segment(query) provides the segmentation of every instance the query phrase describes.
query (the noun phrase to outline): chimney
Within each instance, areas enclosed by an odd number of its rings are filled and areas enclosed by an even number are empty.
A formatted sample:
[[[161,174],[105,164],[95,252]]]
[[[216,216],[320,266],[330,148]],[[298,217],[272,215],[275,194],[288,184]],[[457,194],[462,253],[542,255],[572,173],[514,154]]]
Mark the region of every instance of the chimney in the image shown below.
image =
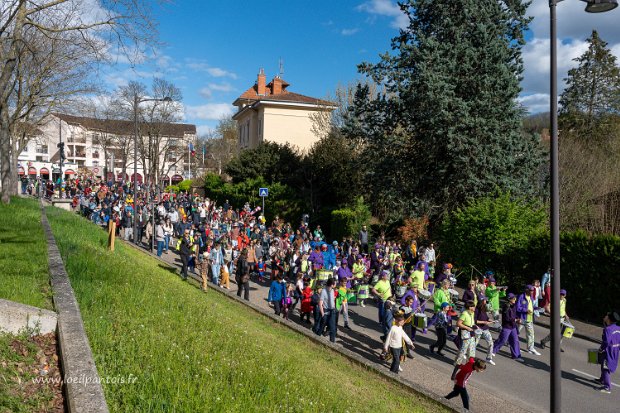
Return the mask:
[[[262,96],[266,95],[266,79],[263,68],[261,68],[258,75],[257,80],[257,94]]]
[[[273,82],[273,93],[274,95],[281,94],[282,92],[282,80],[279,76],[275,76],[272,82]]]

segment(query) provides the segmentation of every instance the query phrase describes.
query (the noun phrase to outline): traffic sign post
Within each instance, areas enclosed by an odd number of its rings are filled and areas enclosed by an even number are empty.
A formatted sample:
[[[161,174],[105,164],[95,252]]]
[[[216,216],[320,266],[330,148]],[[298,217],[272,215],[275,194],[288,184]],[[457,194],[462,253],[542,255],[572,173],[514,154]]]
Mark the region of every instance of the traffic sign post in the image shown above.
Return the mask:
[[[265,210],[265,199],[268,195],[269,190],[267,189],[269,188],[259,188],[259,195],[262,199],[262,212],[266,219]]]

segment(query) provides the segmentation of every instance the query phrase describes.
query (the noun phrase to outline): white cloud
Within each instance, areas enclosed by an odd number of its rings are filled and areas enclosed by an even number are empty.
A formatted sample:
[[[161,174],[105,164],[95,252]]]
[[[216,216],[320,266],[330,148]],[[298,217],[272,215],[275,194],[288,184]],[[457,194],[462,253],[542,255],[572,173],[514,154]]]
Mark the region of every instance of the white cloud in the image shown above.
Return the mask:
[[[343,29],[341,30],[341,34],[344,36],[350,36],[358,32],[359,30],[359,28],[353,28],[351,29]]]
[[[224,117],[232,116],[233,112],[233,106],[227,103],[208,103],[208,104],[193,106],[186,106],[185,111],[186,117],[191,119],[192,118],[202,120],[218,120]]]
[[[550,106],[549,93],[537,93],[531,95],[521,96],[518,100],[521,104],[527,108],[530,113],[535,113],[549,111]]]
[[[230,92],[236,90],[230,83],[224,82],[222,83],[210,83],[205,87],[204,87],[199,90],[199,94],[206,99],[211,99],[213,95],[213,92]]]
[[[214,77],[229,77],[233,79],[237,78],[236,74],[218,67],[214,67],[205,62],[192,59],[187,60],[186,67],[195,71],[204,72]]]
[[[591,14],[584,11],[585,3],[578,1],[568,1],[557,4],[558,57],[558,93],[561,93],[565,85],[563,80],[567,75],[568,70],[576,66],[574,59],[582,55],[587,49],[588,45],[586,40],[595,28],[601,37],[610,44],[608,46],[616,57],[620,56],[620,32],[617,28],[619,13],[617,9],[608,13]],[[549,9],[548,0],[534,0],[527,11],[533,18],[530,28],[534,37],[528,41],[523,50],[524,70],[523,91],[521,102],[533,113],[540,111],[547,111],[549,103],[550,43]],[[542,96],[546,96],[546,105],[542,100]]]
[[[132,80],[141,82],[150,81],[155,77],[154,73],[146,71],[142,71],[129,68],[117,71],[112,71],[104,74],[103,79],[107,84],[115,88],[127,85]]]
[[[199,89],[199,93],[203,98],[208,99],[210,99],[212,96],[212,92],[210,88],[206,87]]]
[[[391,27],[396,28],[404,28],[408,26],[409,22],[408,18],[399,7],[396,1],[386,0],[370,0],[363,3],[356,8],[359,11],[365,12],[374,15],[378,15],[392,17]]]
[[[198,136],[208,136],[212,135],[215,130],[214,128],[208,125],[197,125],[196,127]]]

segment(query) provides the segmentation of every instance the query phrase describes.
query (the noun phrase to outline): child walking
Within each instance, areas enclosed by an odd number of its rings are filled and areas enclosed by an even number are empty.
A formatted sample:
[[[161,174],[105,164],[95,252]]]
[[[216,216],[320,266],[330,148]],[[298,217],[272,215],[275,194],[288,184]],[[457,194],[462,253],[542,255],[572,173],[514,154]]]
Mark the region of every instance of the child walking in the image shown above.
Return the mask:
[[[467,382],[474,371],[479,372],[486,370],[486,365],[485,360],[470,358],[468,362],[460,366],[458,371],[454,380],[455,384],[452,392],[445,396],[446,399],[450,399],[460,395],[462,400],[464,409],[467,411],[469,410],[469,396],[466,387]]]
[[[395,315],[395,324],[390,329],[384,344],[384,352],[388,353],[388,348],[392,356],[392,363],[390,369],[390,371],[396,374],[403,369],[400,366],[402,348],[404,342],[409,348],[413,349],[414,347],[413,343],[404,331],[402,327],[404,323],[404,315],[400,312]]]

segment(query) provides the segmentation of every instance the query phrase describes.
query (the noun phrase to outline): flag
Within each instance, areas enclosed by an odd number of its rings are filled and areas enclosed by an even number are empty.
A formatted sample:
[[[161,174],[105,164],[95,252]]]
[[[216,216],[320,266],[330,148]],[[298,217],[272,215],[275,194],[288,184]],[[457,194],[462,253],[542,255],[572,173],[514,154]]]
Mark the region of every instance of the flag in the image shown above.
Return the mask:
[[[191,156],[195,156],[196,154],[196,150],[195,152],[194,147],[192,143],[189,143],[189,151],[191,152]]]

